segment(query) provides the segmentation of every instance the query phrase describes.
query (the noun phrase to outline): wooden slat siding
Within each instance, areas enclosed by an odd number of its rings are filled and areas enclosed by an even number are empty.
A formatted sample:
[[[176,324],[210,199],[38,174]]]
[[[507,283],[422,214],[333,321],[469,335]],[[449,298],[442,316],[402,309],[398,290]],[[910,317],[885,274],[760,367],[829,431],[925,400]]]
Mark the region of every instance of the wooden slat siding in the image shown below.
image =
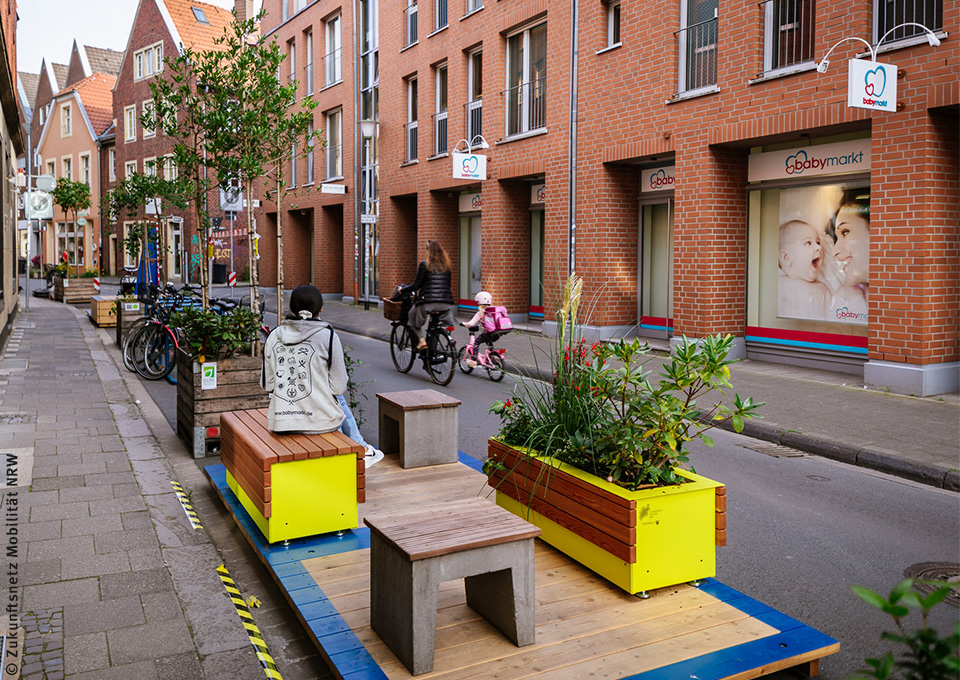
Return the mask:
[[[453,407],[461,405],[461,401],[432,389],[424,389],[381,393],[377,394],[378,399],[385,401],[405,411],[410,410],[429,409],[434,408]]]
[[[449,554],[454,552],[532,538],[540,535],[540,529],[522,520],[485,499],[473,498],[466,501],[458,501],[365,517],[363,522],[379,536],[402,551],[412,561]]]
[[[245,412],[237,411],[222,414],[221,422],[224,427],[228,424],[233,430],[235,441],[247,443],[247,445],[259,443],[259,438],[251,437],[249,421],[243,417]],[[280,455],[268,446],[257,446],[250,449],[249,453],[255,456],[255,460],[258,460],[261,469],[265,471],[273,464],[280,461]]]
[[[547,499],[554,494],[575,500],[582,506],[609,517],[618,523],[628,527],[637,527],[636,501],[618,496],[598,487],[584,485],[581,481],[554,467],[546,465],[541,461],[524,456],[515,450],[498,442],[491,441],[488,455],[504,464],[510,472],[516,471],[522,476],[540,484],[544,488]]]
[[[220,446],[231,448],[234,469],[255,487],[251,490],[245,488],[251,496],[254,492],[264,503],[269,504],[272,500],[271,488],[272,478],[270,469],[263,470],[257,456],[251,449],[249,444],[236,434],[231,432],[229,444],[225,444],[222,437]]]
[[[259,451],[265,449],[271,452],[277,456],[276,460],[272,460],[271,464],[290,461],[294,459],[293,451],[302,448],[292,443],[286,447],[264,428],[260,428],[254,415],[247,411],[241,411],[236,414],[245,428],[244,434],[248,441]]]
[[[726,490],[725,486],[716,487],[716,529],[715,544],[719,547],[727,546],[726,529]]]

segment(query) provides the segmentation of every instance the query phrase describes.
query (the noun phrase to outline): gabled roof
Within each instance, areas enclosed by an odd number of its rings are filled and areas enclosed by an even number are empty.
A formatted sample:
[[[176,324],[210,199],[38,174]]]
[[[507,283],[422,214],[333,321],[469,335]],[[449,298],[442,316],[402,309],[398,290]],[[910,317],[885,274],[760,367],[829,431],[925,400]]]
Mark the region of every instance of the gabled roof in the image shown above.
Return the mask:
[[[116,82],[116,77],[112,75],[103,73],[94,73],[94,74],[72,85],[65,91],[60,93],[57,98],[62,98],[75,91],[79,96],[82,105],[92,128],[93,135],[95,138],[101,135],[112,125],[113,119],[112,90]]]
[[[35,105],[38,87],[40,78],[39,74],[35,74],[23,72],[18,72],[18,77],[23,88],[24,95],[26,98],[26,104],[32,109]]]
[[[91,72],[109,74],[118,77],[123,57],[122,52],[104,48],[100,48],[88,46],[84,46],[85,52],[90,66]]]
[[[61,90],[65,87],[68,76],[69,69],[68,65],[53,63],[52,66],[56,79],[57,91]]]
[[[189,0],[157,0],[158,5],[165,5],[168,13],[184,46],[199,52],[217,49],[214,40],[222,36],[225,28],[232,22],[232,13],[228,10],[202,2],[193,2]],[[193,8],[199,9],[205,17],[208,23],[204,24],[199,21]]]

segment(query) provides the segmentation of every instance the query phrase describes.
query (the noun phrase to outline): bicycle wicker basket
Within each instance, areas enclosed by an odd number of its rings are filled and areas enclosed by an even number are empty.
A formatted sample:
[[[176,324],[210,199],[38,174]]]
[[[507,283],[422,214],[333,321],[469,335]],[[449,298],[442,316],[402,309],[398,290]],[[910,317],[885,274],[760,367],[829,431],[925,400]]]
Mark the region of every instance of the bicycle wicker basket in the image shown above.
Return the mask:
[[[389,300],[383,300],[383,315],[386,320],[395,321],[400,321],[402,314],[402,303]]]

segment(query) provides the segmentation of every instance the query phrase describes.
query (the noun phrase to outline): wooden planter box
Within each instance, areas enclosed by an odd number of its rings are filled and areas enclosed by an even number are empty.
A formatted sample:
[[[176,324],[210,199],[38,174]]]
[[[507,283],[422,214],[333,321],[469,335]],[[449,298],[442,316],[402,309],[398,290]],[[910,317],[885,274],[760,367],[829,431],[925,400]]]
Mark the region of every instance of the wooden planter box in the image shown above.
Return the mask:
[[[70,278],[54,277],[54,299],[66,303],[87,303],[97,292],[95,288],[93,278]]]
[[[102,296],[96,295],[91,298],[90,310],[89,312],[92,322],[99,327],[113,327],[117,325],[117,318],[116,309],[118,305],[116,296]]]
[[[137,301],[119,301],[117,307],[116,340],[118,346],[122,346],[122,341],[131,326],[144,316],[144,303]]]
[[[492,438],[489,442],[489,457],[502,463],[507,469],[492,472],[487,481],[496,490],[497,504],[541,528],[543,540],[628,592],[635,593],[715,576],[715,546],[725,544],[725,488],[722,484],[682,470],[676,471],[688,480],[686,484],[630,491],[560,462],[540,456],[528,456]]]
[[[201,365],[192,360],[186,351],[178,348],[177,355],[177,433],[192,451],[195,458],[205,457],[208,442],[220,440],[220,414],[225,412],[265,408],[269,405],[269,395],[260,387],[261,357],[237,356],[216,361],[216,389],[202,389]]]

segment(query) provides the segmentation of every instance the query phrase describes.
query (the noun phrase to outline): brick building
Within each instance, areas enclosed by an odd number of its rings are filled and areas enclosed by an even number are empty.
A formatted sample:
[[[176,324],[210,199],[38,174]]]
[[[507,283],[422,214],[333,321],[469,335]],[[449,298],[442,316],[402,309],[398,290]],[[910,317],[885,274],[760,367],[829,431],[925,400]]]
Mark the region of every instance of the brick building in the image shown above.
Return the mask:
[[[904,393],[929,394],[960,389],[960,117],[960,50],[953,35],[960,27],[960,6],[940,0],[851,0],[827,6],[808,0],[771,0],[744,8],[707,0],[580,3],[576,20],[563,2],[412,1],[379,4],[378,199],[372,246],[357,259],[372,270],[379,295],[412,278],[427,238],[439,239],[455,262],[455,294],[466,309],[481,287],[518,315],[541,318],[548,333],[561,285],[571,268],[584,277],[589,329],[596,337],[734,334],[739,355],[863,375],[866,383]],[[283,20],[274,33],[288,41],[342,7],[334,0],[281,4],[267,0],[265,8]],[[451,154],[464,140],[488,142],[486,180],[454,180]],[[880,64],[855,83],[874,110],[848,106],[848,60],[865,56],[864,41],[875,47]],[[350,201],[344,201],[343,292],[349,293],[351,228]],[[344,71],[357,61],[355,40],[344,36]],[[344,136],[358,127],[344,95]],[[313,270],[327,268],[326,251],[313,247]],[[353,192],[359,174],[345,163],[345,185]],[[896,83],[892,111],[875,110]],[[836,44],[825,73],[816,66]]]
[[[17,0],[0,0],[0,168],[5,178],[14,178],[17,173],[17,159],[25,150],[21,108],[18,101],[16,46]],[[20,301],[17,254],[17,220],[18,214],[16,189],[13,183],[5,180],[0,187],[0,344],[9,335]]]
[[[176,177],[177,170],[172,158],[175,143],[160,130],[144,129],[139,118],[151,109],[153,98],[149,83],[163,74],[164,58],[175,56],[182,45],[199,52],[217,49],[215,39],[221,37],[232,18],[230,12],[214,5],[186,0],[140,0],[130,32],[113,96],[114,130],[103,139],[103,153],[106,157],[107,187],[135,172],[142,173],[157,172],[168,178]],[[189,206],[184,210],[173,209],[161,216],[167,253],[163,262],[164,277],[168,280],[199,281],[200,248],[194,210]],[[242,278],[248,254],[246,220],[244,211],[234,212],[234,229],[229,229],[230,219],[220,210],[218,189],[214,186],[207,198],[211,217],[222,218],[221,229],[212,233],[211,238],[215,263],[229,267],[232,256],[235,269]],[[133,265],[123,248],[123,241],[132,222],[128,220],[112,227],[112,250],[118,266]],[[155,218],[144,213],[135,220]]]

